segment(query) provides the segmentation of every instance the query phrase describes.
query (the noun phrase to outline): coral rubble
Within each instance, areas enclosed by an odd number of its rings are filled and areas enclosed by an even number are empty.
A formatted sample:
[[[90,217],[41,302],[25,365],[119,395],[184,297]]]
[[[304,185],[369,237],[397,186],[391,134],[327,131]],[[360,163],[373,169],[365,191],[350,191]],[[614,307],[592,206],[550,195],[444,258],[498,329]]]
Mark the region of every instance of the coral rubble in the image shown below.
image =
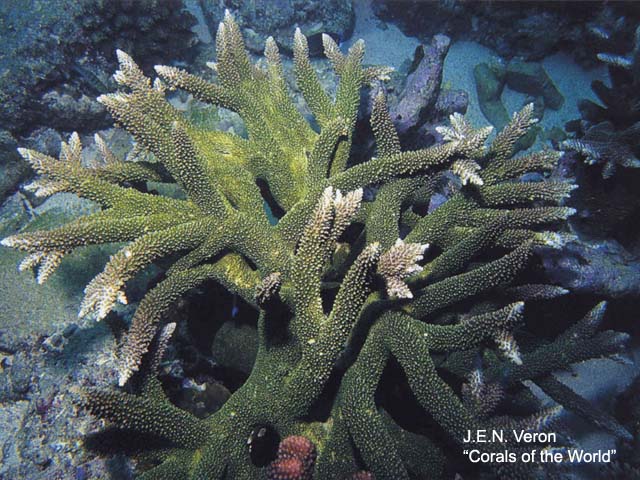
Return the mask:
[[[82,133],[109,126],[110,120],[105,108],[94,100],[97,94],[112,90],[115,86],[110,76],[116,61],[113,51],[117,48],[125,49],[148,62],[142,68],[147,68],[160,61],[185,60],[193,58],[197,41],[191,29],[196,19],[185,10],[184,0],[108,0],[22,0],[0,2],[0,37],[4,41],[0,55],[0,178],[0,201],[14,191],[26,175],[23,162],[16,158],[14,143],[27,144],[43,125],[66,132],[76,130]]]
[[[196,39],[190,29],[196,20],[184,8],[183,0],[145,0],[134,2],[127,0],[98,1],[40,0],[0,3],[0,33],[4,41],[0,64],[4,72],[0,80],[0,127],[15,133],[28,132],[38,125],[54,126],[66,130],[105,125],[107,118],[103,108],[93,100],[94,92],[112,88],[112,84],[103,70],[112,68],[114,48],[126,49],[152,63],[168,59],[166,51],[171,51],[172,58],[187,59]]]
[[[322,53],[322,35],[327,34],[339,41],[346,40],[351,34],[355,19],[354,9],[351,1],[339,0],[262,0],[258,2],[248,2],[236,0],[223,0],[215,2],[206,0],[197,0],[211,34],[215,32],[227,9],[231,11],[242,32],[246,47],[251,52],[261,54],[267,37],[272,36],[279,46],[289,53],[293,51],[293,33],[298,27],[308,39],[311,55],[316,56]]]
[[[376,92],[370,117],[378,156],[358,164],[350,156],[362,88],[385,75],[386,69],[362,66],[364,43],[356,42],[345,56],[329,35],[324,37],[324,49],[339,79],[334,100],[323,90],[311,65],[307,38],[298,30],[293,41],[295,80],[319,127],[315,130],[293,106],[285,84],[277,43],[267,38],[264,64],[251,64],[238,26],[228,13],[216,33],[218,83],[211,83],[175,67],[156,66],[159,78],[152,82],[125,52],[118,51],[120,66],[114,77],[125,91],[99,97],[119,125],[125,127],[148,153],[148,162],[122,162],[99,140],[104,162],[93,168],[82,167],[80,138],[74,134],[62,147],[59,160],[26,148],[19,151],[40,176],[30,187],[40,196],[66,190],[99,203],[104,209],[53,230],[17,233],[1,243],[28,253],[20,268],[37,268],[38,281],[46,280],[70,251],[87,244],[126,243],[87,286],[80,314],[104,319],[117,303],[128,302],[124,287],[138,272],[162,257],[173,260],[164,277],[141,301],[118,356],[119,389],[96,388],[85,391],[85,407],[112,425],[96,438],[125,434],[118,447],[140,456],[144,479],[212,478],[356,478],[405,479],[443,475],[448,442],[461,444],[466,432],[495,425],[512,425],[543,431],[560,409],[544,410],[535,405],[526,412],[504,418],[496,408],[505,396],[531,400],[525,381],[537,383],[557,402],[624,435],[615,423],[553,377],[551,372],[578,361],[619,351],[626,336],[611,331],[597,332],[605,308],[602,304],[551,342],[520,345],[525,300],[553,297],[565,291],[549,285],[518,285],[517,277],[537,248],[561,246],[566,239],[555,228],[574,212],[561,204],[574,187],[571,183],[517,181],[524,174],[552,169],[560,154],[547,150],[513,157],[514,145],[535,123],[532,104],[517,112],[489,146],[484,146],[492,128],[473,129],[459,113],[438,130],[445,142],[416,151],[403,151],[381,88]],[[172,303],[192,288],[213,279],[258,310],[258,348],[251,375],[216,412],[203,420],[171,404],[157,376],[161,358],[177,325],[164,317]],[[193,126],[164,99],[167,89],[184,89],[202,101],[238,112],[246,127],[247,138]],[[399,421],[392,405],[380,405],[376,395],[386,369],[398,364],[424,418],[414,427]],[[454,173],[463,185],[433,212],[425,210],[440,178]],[[536,465],[506,464],[490,466],[504,478],[528,478]],[[145,188],[150,181],[175,181],[184,195],[160,196]],[[460,399],[448,377],[469,382]],[[366,198],[362,189],[375,185],[375,197]]]

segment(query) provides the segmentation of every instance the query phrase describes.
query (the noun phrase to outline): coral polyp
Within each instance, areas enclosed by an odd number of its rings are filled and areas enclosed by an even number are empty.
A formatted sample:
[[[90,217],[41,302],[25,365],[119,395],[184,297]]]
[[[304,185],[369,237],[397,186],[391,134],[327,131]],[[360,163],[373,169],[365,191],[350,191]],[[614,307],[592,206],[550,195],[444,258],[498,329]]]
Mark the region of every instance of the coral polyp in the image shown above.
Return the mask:
[[[364,42],[356,42],[345,55],[328,35],[324,37],[325,52],[339,79],[334,99],[323,89],[310,62],[306,37],[298,30],[294,39],[294,75],[315,123],[310,123],[291,100],[276,42],[267,39],[264,63],[252,64],[237,25],[228,13],[217,31],[217,84],[174,67],[156,66],[158,78],[151,82],[125,52],[118,52],[120,67],[114,77],[124,91],[99,97],[119,125],[127,129],[155,162],[121,162],[102,145],[104,166],[83,168],[79,137],[73,134],[58,160],[28,149],[20,152],[40,176],[33,189],[39,194],[67,191],[99,203],[103,210],[53,230],[22,233],[3,239],[3,244],[27,252],[22,268],[38,267],[38,279],[44,281],[68,253],[82,245],[125,242],[99,275],[87,285],[80,315],[103,319],[118,302],[127,303],[126,283],[157,259],[175,258],[164,278],[142,298],[117,358],[120,388],[86,391],[86,408],[120,432],[157,440],[146,444],[144,457],[152,463],[140,479],[223,479],[285,478],[297,469],[300,478],[332,479],[353,478],[399,479],[439,477],[444,471],[447,441],[461,444],[466,432],[499,424],[496,407],[504,395],[527,397],[526,379],[539,383],[555,399],[595,417],[576,394],[553,383],[550,372],[580,360],[617,351],[625,338],[612,332],[596,333],[601,307],[549,345],[518,347],[525,300],[555,296],[564,291],[551,285],[517,285],[517,278],[537,248],[559,246],[566,238],[555,230],[574,210],[561,204],[575,186],[569,183],[521,180],[524,174],[552,169],[560,155],[552,150],[513,156],[515,142],[535,124],[532,105],[525,106],[487,146],[492,128],[475,129],[458,113],[440,131],[446,142],[427,148],[404,152],[387,109],[381,82],[388,72],[385,68],[363,66]],[[210,280],[216,281],[259,311],[257,356],[250,376],[219,410],[203,420],[171,404],[156,376],[160,357],[176,325],[165,318],[169,307],[189,290]],[[246,127],[247,137],[196,128],[165,99],[167,89],[183,89],[201,101],[237,112]],[[390,364],[399,365],[416,402],[434,427],[411,431],[380,403],[376,393]],[[374,158],[358,162],[351,153],[363,88],[375,84],[370,122],[378,150]],[[258,424],[267,426],[288,442],[271,462],[255,463],[246,444]],[[426,209],[442,178],[460,178],[460,187],[436,210]],[[509,421],[543,430],[557,411],[542,410]],[[185,196],[167,197],[145,190],[146,181],[174,181]],[[507,478],[527,478],[536,465],[492,466]],[[461,396],[441,375],[442,369],[468,385]],[[436,365],[435,356],[446,353],[449,361]],[[481,373],[470,357],[484,358]],[[276,222],[269,217],[265,203],[279,216]],[[316,408],[321,397],[331,408]],[[282,452],[288,444],[295,452]]]

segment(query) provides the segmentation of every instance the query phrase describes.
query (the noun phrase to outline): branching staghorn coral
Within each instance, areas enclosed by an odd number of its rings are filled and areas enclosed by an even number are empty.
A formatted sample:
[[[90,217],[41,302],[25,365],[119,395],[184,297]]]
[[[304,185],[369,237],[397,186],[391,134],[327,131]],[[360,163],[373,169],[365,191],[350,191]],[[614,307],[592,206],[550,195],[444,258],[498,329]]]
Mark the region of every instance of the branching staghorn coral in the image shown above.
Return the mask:
[[[163,278],[140,302],[119,354],[119,383],[128,389],[95,389],[86,393],[86,407],[118,431],[154,439],[143,454],[153,465],[140,476],[145,479],[284,478],[296,469],[306,478],[329,479],[356,478],[397,479],[437,477],[443,472],[444,453],[437,439],[404,429],[377,402],[375,394],[386,366],[394,358],[403,370],[417,402],[453,442],[461,443],[465,432],[489,425],[495,405],[482,411],[461,399],[436,370],[433,355],[442,352],[476,351],[488,354],[487,379],[500,364],[513,365],[509,387],[527,391],[522,382],[583,358],[585,353],[564,356],[563,343],[546,347],[556,359],[549,364],[528,352],[519,353],[514,332],[522,320],[524,300],[563,294],[556,286],[524,285],[508,290],[538,245],[560,245],[565,238],[551,229],[574,211],[559,204],[574,187],[566,183],[517,181],[524,173],[552,169],[560,154],[548,151],[512,157],[513,144],[535,123],[532,105],[525,107],[487,148],[485,142],[492,129],[475,130],[458,114],[442,132],[447,142],[426,149],[403,152],[381,91],[374,98],[371,122],[377,145],[377,157],[354,165],[350,155],[362,88],[386,70],[362,67],[364,44],[357,41],[345,56],[328,36],[324,46],[340,80],[334,100],[324,91],[309,61],[306,39],[298,30],[294,44],[294,71],[299,88],[319,127],[317,132],[294,107],[285,84],[277,45],[271,38],[266,43],[264,68],[250,63],[237,25],[227,14],[216,38],[218,83],[211,83],[174,67],[155,67],[160,79],[150,82],[127,54],[119,51],[120,69],[114,77],[127,91],[99,97],[114,117],[161,165],[115,161],[112,154],[103,168],[83,169],[79,162],[81,144],[74,134],[58,160],[32,151],[20,151],[40,175],[37,192],[69,191],[98,202],[104,210],[53,230],[18,234],[4,239],[2,244],[28,252],[24,267],[39,266],[42,280],[51,274],[64,255],[83,244],[128,242],[87,287],[80,314],[104,318],[117,302],[126,302],[126,281],[157,259],[180,253]],[[202,420],[170,404],[156,375],[160,359],[175,326],[162,318],[171,304],[188,290],[212,278],[258,310],[258,353],[250,376],[219,411]],[[167,88],[182,88],[202,101],[238,112],[246,126],[248,138],[195,128],[164,99]],[[250,440],[257,427],[274,430],[281,439],[306,437],[312,447],[314,464],[280,452],[271,464],[252,460]],[[427,214],[417,206],[427,203],[440,176],[450,169],[466,184],[437,210]],[[497,291],[505,301],[447,324],[441,314],[464,301]],[[131,186],[168,174],[183,190],[187,199],[170,198],[139,191]],[[531,466],[496,466],[496,471],[510,478],[527,478]],[[589,349],[595,356],[615,349],[621,341],[616,336],[605,347]],[[282,214],[275,225],[270,224],[263,202]],[[378,187],[374,200],[364,200],[363,187]],[[318,401],[329,394],[330,412],[316,409]],[[543,428],[543,421],[528,420],[530,428]],[[550,413],[542,410],[534,419],[546,418]],[[473,368],[462,368],[465,379]]]
[[[602,176],[605,180],[613,176],[618,166],[626,168],[640,168],[640,160],[635,156],[634,151],[640,142],[638,136],[640,129],[640,122],[620,131],[616,131],[611,122],[603,122],[590,127],[581,139],[570,139],[562,141],[558,147],[563,150],[576,152],[583,156],[586,164],[593,165],[599,163],[603,163]]]

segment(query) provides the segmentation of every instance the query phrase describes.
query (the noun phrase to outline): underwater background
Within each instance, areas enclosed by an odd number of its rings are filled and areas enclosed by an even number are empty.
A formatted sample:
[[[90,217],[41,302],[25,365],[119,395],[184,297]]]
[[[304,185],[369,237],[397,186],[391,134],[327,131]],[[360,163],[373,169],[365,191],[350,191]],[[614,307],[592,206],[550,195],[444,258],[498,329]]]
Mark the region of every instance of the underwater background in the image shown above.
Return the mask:
[[[640,4],[634,1],[531,1],[513,2],[350,0],[0,0],[0,239],[0,479],[256,478],[309,479],[640,478],[640,323]],[[479,431],[555,433],[528,443],[466,445],[462,435]],[[517,454],[537,448],[561,455],[555,462],[473,461],[472,451]],[[610,457],[570,461],[568,452],[614,452]],[[395,329],[401,314],[423,323]],[[229,223],[225,212],[245,209],[250,213]],[[422,334],[435,345],[412,345]]]

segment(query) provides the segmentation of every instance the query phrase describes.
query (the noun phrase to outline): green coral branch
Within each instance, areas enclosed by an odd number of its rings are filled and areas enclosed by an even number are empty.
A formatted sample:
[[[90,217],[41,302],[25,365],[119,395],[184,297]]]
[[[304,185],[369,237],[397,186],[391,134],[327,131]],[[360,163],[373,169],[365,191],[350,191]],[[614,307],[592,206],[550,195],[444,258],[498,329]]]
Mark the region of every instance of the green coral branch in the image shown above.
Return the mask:
[[[476,256],[482,251],[496,243],[500,235],[504,232],[506,224],[506,220],[500,220],[470,232],[466,232],[462,237],[459,242],[453,244],[434,260],[425,266],[424,270],[418,274],[413,276],[410,284],[420,285],[426,282],[432,283],[438,280],[460,273],[465,266]]]
[[[532,253],[531,243],[526,243],[517,248],[512,252],[499,259],[493,261],[468,272],[452,276],[422,288],[416,296],[413,302],[403,308],[415,318],[423,318],[442,308],[485,291],[510,282],[514,279],[515,275],[526,265]]]
[[[206,424],[166,401],[162,402],[126,393],[101,390],[87,390],[85,399],[85,403],[88,409],[98,416],[109,420],[124,428],[141,433],[159,437],[185,449],[196,448],[208,435],[208,429]]]
[[[339,413],[348,427],[349,433],[368,466],[378,478],[410,478],[393,441],[392,436],[374,402],[374,396],[382,372],[390,357],[395,357],[404,369],[411,387],[419,403],[460,444],[466,432],[478,428],[478,424],[464,407],[451,389],[438,375],[430,357],[430,349],[445,350],[472,346],[506,328],[511,328],[522,309],[520,303],[484,316],[473,318],[458,326],[441,326],[425,324],[400,313],[391,313],[383,315],[372,329],[356,361],[346,374],[337,400]]]

